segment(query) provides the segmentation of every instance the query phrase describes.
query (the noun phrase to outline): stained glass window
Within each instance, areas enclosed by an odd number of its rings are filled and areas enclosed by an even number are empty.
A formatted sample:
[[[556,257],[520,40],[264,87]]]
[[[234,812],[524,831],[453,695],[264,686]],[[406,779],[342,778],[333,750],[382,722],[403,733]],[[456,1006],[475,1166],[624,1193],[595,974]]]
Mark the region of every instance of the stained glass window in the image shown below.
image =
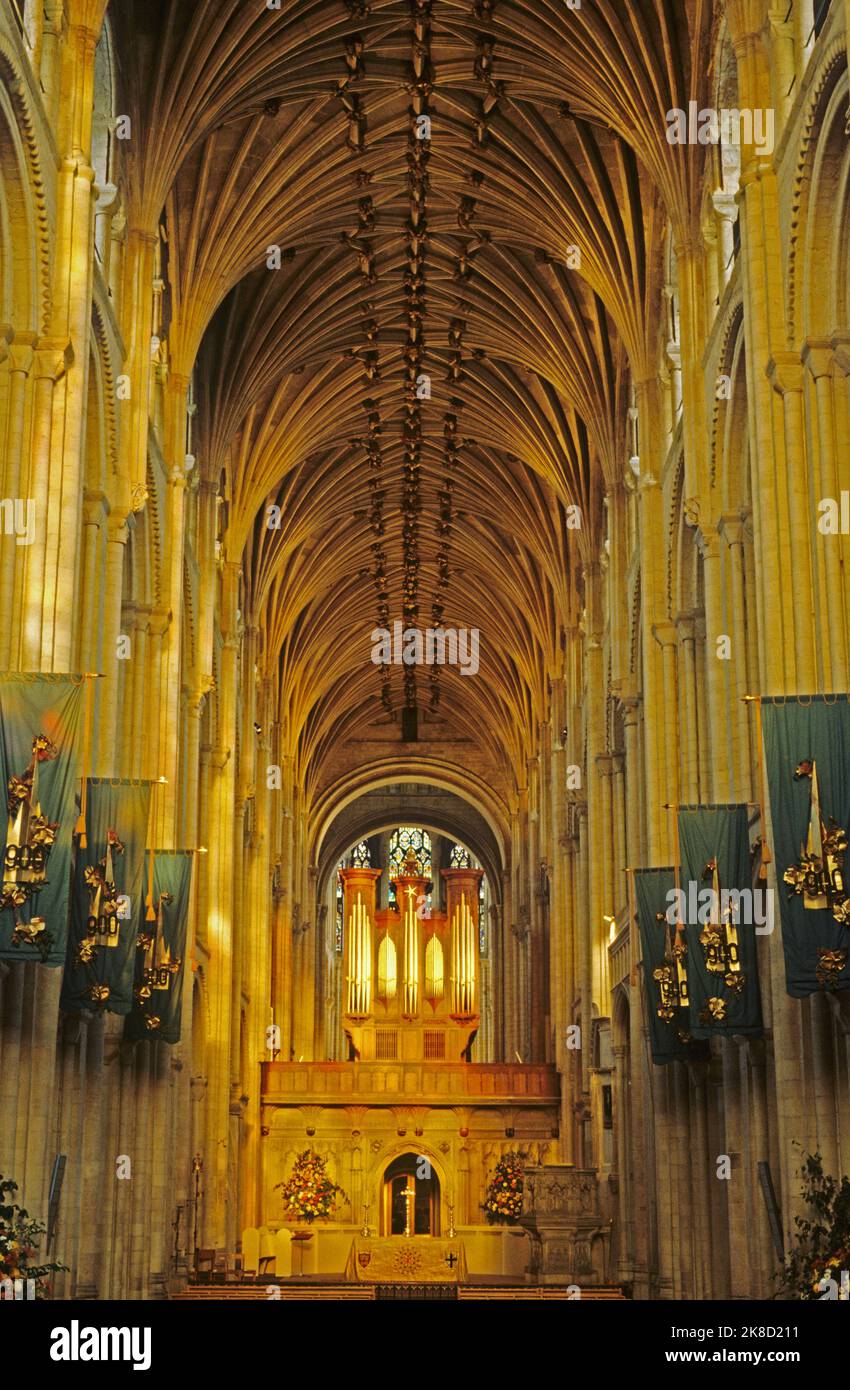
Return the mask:
[[[463,869],[480,867],[468,849],[456,842],[451,848],[449,864],[451,869]],[[487,918],[485,900],[485,881],[483,875],[479,887],[479,952],[484,956],[487,952]]]
[[[429,833],[417,827],[403,826],[397,829],[390,838],[388,876],[390,880],[402,872],[405,857],[411,848],[416,854],[422,876],[430,876],[432,864],[431,856],[432,848]],[[388,906],[395,906],[396,902],[394,883],[388,882]]]
[[[407,853],[412,849],[415,853],[423,876],[429,876],[431,872],[431,840],[428,832],[417,827],[402,826],[395,831],[390,840],[389,869],[391,877],[397,876],[401,871]]]
[[[352,867],[356,868],[371,867],[371,855],[368,840],[363,840],[355,845],[351,851],[339,862],[338,868],[342,869]],[[342,886],[338,879],[336,893],[336,908],[335,941],[336,951],[341,954],[343,950],[344,916],[344,896]]]

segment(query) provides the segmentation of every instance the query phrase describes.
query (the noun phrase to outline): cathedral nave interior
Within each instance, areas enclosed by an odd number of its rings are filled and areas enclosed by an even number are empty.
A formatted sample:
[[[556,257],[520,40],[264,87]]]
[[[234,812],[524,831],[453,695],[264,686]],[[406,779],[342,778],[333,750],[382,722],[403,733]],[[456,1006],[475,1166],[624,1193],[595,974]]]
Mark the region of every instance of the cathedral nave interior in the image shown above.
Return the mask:
[[[850,1155],[850,904],[842,874],[850,815],[850,158],[847,141],[849,0],[30,0],[0,0],[0,768],[8,793],[0,923],[0,1173],[39,1223],[40,1288],[58,1300],[161,1300],[233,1293],[365,1297],[414,1283],[459,1296],[751,1301],[814,1284],[838,1265],[795,1250],[817,1175],[842,1183]],[[30,1268],[0,1233],[0,1290]]]

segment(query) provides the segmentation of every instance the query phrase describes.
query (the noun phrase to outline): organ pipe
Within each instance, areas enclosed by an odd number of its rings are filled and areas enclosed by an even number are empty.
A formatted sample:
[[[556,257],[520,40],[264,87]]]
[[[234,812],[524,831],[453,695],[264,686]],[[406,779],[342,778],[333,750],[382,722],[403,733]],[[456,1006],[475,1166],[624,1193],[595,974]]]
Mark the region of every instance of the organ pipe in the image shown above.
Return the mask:
[[[407,1018],[417,1017],[419,1010],[419,919],[417,915],[417,895],[413,885],[407,885],[404,890],[404,922],[403,941],[404,945],[403,968],[403,1016]]]

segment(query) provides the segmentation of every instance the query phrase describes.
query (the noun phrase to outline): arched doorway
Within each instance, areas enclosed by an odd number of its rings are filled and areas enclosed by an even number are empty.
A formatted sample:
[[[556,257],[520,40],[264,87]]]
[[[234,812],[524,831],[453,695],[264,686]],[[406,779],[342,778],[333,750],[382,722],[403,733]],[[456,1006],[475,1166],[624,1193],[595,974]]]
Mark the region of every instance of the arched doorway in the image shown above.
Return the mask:
[[[407,1152],[395,1159],[385,1170],[381,1198],[381,1226],[383,1235],[439,1235],[440,1184],[438,1176],[426,1157]]]

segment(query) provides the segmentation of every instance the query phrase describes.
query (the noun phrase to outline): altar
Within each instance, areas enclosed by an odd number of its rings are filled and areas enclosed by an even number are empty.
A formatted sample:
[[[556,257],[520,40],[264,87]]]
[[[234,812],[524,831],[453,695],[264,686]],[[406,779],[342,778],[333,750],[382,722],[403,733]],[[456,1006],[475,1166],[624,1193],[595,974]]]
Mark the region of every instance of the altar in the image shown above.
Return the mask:
[[[453,1239],[425,1236],[358,1237],[353,1240],[345,1271],[347,1281],[391,1284],[404,1282],[423,1283],[464,1283],[468,1275],[463,1242]]]

